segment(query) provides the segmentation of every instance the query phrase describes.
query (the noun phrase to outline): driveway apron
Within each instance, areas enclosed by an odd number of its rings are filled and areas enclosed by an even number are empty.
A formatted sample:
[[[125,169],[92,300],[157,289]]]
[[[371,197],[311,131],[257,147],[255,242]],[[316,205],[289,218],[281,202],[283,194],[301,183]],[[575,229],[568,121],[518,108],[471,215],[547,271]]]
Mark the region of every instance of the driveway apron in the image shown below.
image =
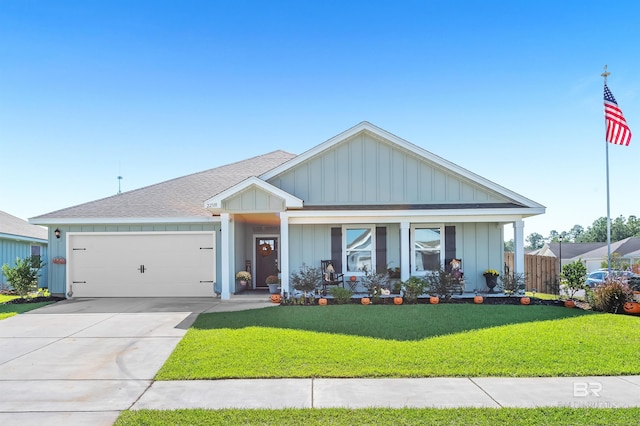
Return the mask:
[[[110,298],[106,299],[71,299],[0,321],[0,424],[43,425],[75,424],[108,425],[113,423],[121,411],[130,408],[150,386],[154,377],[199,313],[228,309],[228,305],[215,298],[148,299]],[[257,308],[267,304],[254,303]]]

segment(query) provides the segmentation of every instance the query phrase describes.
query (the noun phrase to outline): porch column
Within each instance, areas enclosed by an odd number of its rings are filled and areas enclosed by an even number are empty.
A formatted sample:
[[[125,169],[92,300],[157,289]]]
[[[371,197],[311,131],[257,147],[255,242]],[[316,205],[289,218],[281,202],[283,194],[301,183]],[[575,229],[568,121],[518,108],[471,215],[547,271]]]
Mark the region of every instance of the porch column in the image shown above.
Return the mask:
[[[401,275],[400,277],[402,281],[406,281],[410,276],[410,254],[410,223],[406,221],[400,222],[400,263]]]
[[[285,292],[290,293],[289,284],[289,236],[288,217],[288,213],[284,212],[280,212],[280,245],[279,264],[281,283],[281,295]]]
[[[230,253],[234,253],[231,246],[231,235],[230,216],[227,212],[220,215],[221,219],[221,276],[221,299],[226,300],[230,299],[232,280],[230,270]]]
[[[523,230],[524,226],[524,223],[522,219],[517,220],[513,223],[514,237],[514,269],[513,273],[522,274],[525,272],[524,263],[524,234]]]

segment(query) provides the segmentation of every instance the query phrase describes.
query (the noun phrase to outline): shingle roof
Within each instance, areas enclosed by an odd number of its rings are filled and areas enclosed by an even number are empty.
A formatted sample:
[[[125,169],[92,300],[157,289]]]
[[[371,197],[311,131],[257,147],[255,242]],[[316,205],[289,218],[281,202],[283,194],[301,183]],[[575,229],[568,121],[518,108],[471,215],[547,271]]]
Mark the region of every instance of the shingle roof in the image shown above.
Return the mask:
[[[34,225],[30,224],[26,221],[2,211],[0,211],[0,234],[6,234],[20,237],[24,237],[44,240],[48,240],[48,233],[47,229]]]
[[[45,214],[29,219],[36,224],[38,220],[86,218],[155,218],[210,217],[211,213],[204,207],[204,201],[224,190],[252,176],[260,175],[278,166],[295,157],[296,155],[279,150],[245,160],[174,179],[109,197]]]
[[[591,242],[589,243],[562,243],[562,255],[563,259],[568,259],[577,258],[587,253],[600,248],[607,245],[606,243],[600,242]],[[559,243],[549,243],[548,246],[552,253],[557,257],[559,256]]]

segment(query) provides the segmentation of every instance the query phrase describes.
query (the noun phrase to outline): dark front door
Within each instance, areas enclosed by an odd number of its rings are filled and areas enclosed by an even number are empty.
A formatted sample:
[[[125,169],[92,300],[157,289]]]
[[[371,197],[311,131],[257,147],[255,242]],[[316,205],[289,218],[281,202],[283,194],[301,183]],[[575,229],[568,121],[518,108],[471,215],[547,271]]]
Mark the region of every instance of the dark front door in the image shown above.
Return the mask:
[[[272,275],[278,276],[278,237],[256,237],[255,241],[256,253],[256,269],[255,286],[259,288],[264,288],[268,287],[266,283],[267,276]]]

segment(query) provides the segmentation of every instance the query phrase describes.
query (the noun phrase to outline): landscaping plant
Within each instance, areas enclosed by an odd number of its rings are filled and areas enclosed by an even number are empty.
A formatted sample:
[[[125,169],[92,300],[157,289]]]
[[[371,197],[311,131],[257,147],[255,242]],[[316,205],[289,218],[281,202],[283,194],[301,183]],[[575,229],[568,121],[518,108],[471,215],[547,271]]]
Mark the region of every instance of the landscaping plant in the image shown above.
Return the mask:
[[[379,303],[383,292],[389,292],[386,294],[390,294],[389,285],[390,287],[390,278],[387,270],[375,273],[364,270],[365,275],[361,277],[361,283],[367,290],[374,304]]]
[[[412,276],[402,283],[402,287],[404,295],[404,300],[408,303],[417,303],[417,298],[421,295],[426,291],[427,284],[424,278]]]
[[[454,292],[459,291],[460,281],[454,274],[441,268],[437,271],[435,271],[425,277],[429,293],[432,295],[438,296],[442,299],[449,300]]]
[[[597,286],[593,291],[593,308],[596,310],[611,313],[619,313],[623,312],[623,305],[627,302],[633,300],[633,294],[629,286],[620,279],[614,278],[607,278],[603,283]]]
[[[23,298],[30,292],[36,290],[41,268],[44,266],[40,257],[41,256],[31,256],[24,259],[16,258],[15,264],[12,268],[7,264],[2,265],[2,272],[5,276],[9,285]]]
[[[350,290],[345,288],[339,287],[334,287],[329,290],[330,295],[334,298],[335,302],[340,305],[350,303],[351,298],[354,293]]]
[[[570,264],[564,265],[562,269],[561,277],[564,282],[565,287],[568,297],[572,299],[577,291],[585,289],[585,282],[587,271],[580,259]]]

